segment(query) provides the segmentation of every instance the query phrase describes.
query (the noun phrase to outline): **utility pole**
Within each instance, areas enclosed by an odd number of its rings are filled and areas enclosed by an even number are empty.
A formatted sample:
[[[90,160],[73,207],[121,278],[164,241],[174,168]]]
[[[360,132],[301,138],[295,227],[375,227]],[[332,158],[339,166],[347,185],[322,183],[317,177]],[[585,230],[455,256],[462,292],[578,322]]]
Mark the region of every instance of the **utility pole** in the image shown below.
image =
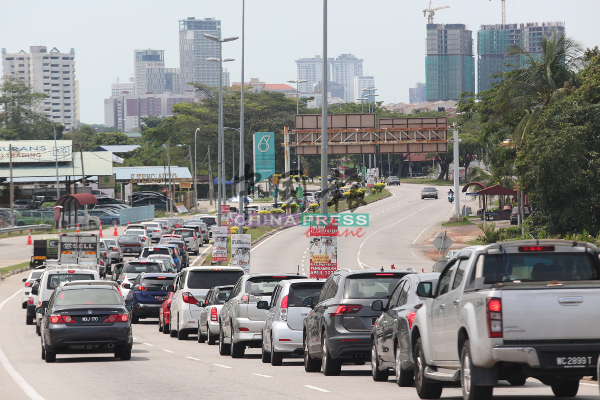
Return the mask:
[[[322,119],[321,142],[321,214],[328,214],[328,181],[327,177],[328,167],[328,128],[328,110],[327,112],[328,101],[327,97],[328,93],[328,72],[327,43],[327,0],[323,0],[323,60],[322,83]]]
[[[168,186],[170,205],[169,203],[170,218],[173,218],[173,198],[172,183],[170,165],[170,143],[168,140],[167,145],[167,155],[168,173],[169,177],[168,178]]]
[[[453,139],[454,145],[453,149],[454,167],[454,187],[455,213],[455,217],[460,217],[460,207],[459,184],[459,144],[460,140],[458,137],[458,131],[454,128],[453,135]],[[485,214],[484,217],[485,220]]]
[[[213,204],[214,192],[214,184],[213,179],[211,162],[210,153],[210,145],[208,145],[208,159],[209,179],[209,195],[210,199],[209,200],[209,204],[211,205]]]
[[[190,167],[193,171],[193,163],[191,155],[191,146],[188,146],[189,150],[190,166]],[[195,205],[196,213],[197,211],[197,199]],[[194,174],[192,174],[193,178],[195,178],[195,171],[194,169]],[[194,200],[194,196],[192,196],[193,198]],[[194,194],[194,192],[191,193]],[[191,207],[190,208],[191,210]]]
[[[9,143],[9,157],[10,181],[9,190],[10,212],[10,221],[12,227],[14,224],[14,192],[13,175],[12,152],[12,145],[13,144]]]
[[[84,169],[83,147],[83,141],[80,145],[81,168],[82,176],[83,193],[85,193],[86,181]],[[85,217],[85,224],[89,224],[88,211],[88,206],[87,203],[84,207]]]

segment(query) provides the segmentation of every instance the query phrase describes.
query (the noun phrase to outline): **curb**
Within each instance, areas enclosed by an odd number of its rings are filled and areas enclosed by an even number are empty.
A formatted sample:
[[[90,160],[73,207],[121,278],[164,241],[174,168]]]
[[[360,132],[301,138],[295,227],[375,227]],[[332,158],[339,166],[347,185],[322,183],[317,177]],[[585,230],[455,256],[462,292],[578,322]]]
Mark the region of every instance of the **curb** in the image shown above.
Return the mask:
[[[0,280],[4,279],[10,276],[18,274],[25,271],[30,270],[30,267],[26,266],[28,267],[24,267],[10,271],[0,277]]]

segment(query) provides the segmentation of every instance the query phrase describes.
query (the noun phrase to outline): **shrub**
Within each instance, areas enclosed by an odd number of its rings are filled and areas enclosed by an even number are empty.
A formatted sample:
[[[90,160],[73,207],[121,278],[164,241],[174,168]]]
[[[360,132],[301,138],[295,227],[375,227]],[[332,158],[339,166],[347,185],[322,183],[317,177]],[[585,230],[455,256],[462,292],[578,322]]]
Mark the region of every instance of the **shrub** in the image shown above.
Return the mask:
[[[237,234],[238,232],[238,226],[234,226],[230,228],[231,234]],[[247,232],[249,228],[246,226],[244,226],[243,229],[243,233],[247,233]]]
[[[260,215],[271,214],[271,211],[267,210],[262,210],[257,213]]]
[[[309,206],[310,211],[315,212],[317,212],[320,206],[321,205],[317,204],[314,203]]]
[[[355,198],[358,198],[363,199],[365,195],[366,191],[366,189],[357,189],[355,194]]]
[[[310,178],[308,176],[304,175],[302,175],[301,179],[304,181],[306,181]]]
[[[379,193],[383,192],[382,191],[385,187],[386,186],[385,183],[377,183],[374,185],[374,189]]]
[[[275,208],[269,211],[271,212],[269,213],[274,214],[282,214],[285,212],[281,209],[275,209]]]
[[[294,213],[296,212],[299,206],[295,203],[291,203],[290,208],[291,206],[291,212]],[[288,203],[284,203],[281,207],[282,210],[286,210],[287,204]]]
[[[52,208],[57,204],[54,202],[45,202],[40,205],[40,208]]]

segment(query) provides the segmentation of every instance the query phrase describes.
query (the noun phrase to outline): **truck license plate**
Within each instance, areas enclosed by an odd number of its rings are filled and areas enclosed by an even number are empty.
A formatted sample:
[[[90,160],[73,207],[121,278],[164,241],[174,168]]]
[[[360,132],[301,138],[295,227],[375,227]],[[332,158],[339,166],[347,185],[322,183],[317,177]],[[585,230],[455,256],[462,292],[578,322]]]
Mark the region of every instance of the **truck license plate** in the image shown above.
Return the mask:
[[[589,355],[579,355],[577,356],[572,356],[556,357],[556,365],[560,367],[567,368],[579,368],[596,367],[596,357]]]

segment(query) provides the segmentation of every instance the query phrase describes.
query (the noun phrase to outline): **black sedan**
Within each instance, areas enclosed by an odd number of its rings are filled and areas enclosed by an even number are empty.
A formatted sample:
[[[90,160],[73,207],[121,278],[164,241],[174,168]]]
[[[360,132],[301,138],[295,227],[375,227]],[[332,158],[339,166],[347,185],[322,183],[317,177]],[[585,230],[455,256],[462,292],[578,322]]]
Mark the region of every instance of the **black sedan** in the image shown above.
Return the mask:
[[[372,376],[375,381],[387,381],[389,368],[395,369],[396,384],[402,387],[412,386],[414,379],[414,366],[410,343],[412,326],[417,311],[422,305],[425,299],[419,296],[419,289],[430,293],[437,283],[440,273],[426,273],[422,274],[410,274],[403,277],[394,290],[387,305],[382,300],[377,300],[372,303],[371,308],[376,311],[384,311],[372,326],[371,343],[371,356]]]
[[[56,354],[101,353],[112,353],[122,360],[130,360],[133,340],[128,308],[125,303],[114,282],[104,281],[74,281],[63,283],[55,289],[48,302],[44,301],[36,311],[43,314],[42,327],[42,349],[41,356],[48,363],[56,362]]]

